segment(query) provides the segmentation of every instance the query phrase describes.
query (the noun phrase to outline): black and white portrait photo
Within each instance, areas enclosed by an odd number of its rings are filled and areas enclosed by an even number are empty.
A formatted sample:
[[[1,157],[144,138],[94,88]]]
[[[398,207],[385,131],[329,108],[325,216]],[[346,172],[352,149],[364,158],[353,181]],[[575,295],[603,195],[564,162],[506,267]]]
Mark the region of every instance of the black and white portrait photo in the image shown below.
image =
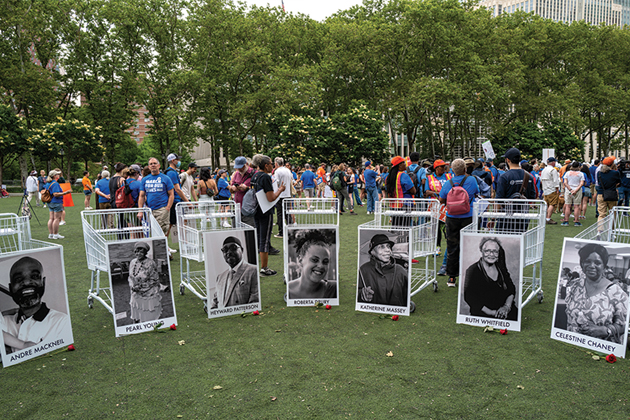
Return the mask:
[[[560,266],[551,337],[555,339],[604,353],[625,357],[628,329],[628,302],[630,278],[630,245],[625,244],[565,238]]]
[[[288,245],[285,251],[285,271],[287,278],[287,306],[311,306],[318,302],[323,304],[338,305],[338,253],[338,228],[319,228],[311,229],[287,227]]]
[[[409,283],[411,266],[409,236],[409,230],[359,229],[359,248],[356,310],[370,312],[405,315],[409,315],[410,296]]]
[[[5,367],[33,358],[73,343],[73,337],[68,305],[62,247],[51,247],[38,250],[29,250],[0,258],[0,303],[2,336],[3,342],[2,351],[2,362]]]
[[[491,235],[463,232],[461,238],[460,269],[460,281],[457,322],[477,326],[489,326],[516,331],[520,331],[520,309],[522,282],[522,237],[515,235]]]
[[[177,324],[173,298],[172,285],[166,238],[158,239],[137,239],[108,243],[108,253],[112,294],[112,305],[115,315],[116,337],[125,334],[132,334],[152,330],[157,323],[162,323],[161,328],[167,328],[173,324]]]
[[[208,317],[213,318],[244,312],[250,312],[261,309],[260,302],[260,286],[255,233],[254,229],[227,230],[204,232],[204,247],[208,305]]]

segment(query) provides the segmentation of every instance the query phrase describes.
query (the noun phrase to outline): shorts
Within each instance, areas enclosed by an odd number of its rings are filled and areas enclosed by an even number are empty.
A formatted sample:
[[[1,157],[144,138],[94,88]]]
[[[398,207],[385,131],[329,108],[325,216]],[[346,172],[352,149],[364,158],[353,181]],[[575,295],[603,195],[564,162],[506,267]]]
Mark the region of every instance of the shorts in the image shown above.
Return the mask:
[[[63,205],[63,203],[57,203],[50,202],[48,205],[49,212],[54,213],[62,212],[64,210]]]
[[[92,191],[90,190],[85,190],[83,191],[85,196],[89,196],[92,195]]]
[[[323,192],[325,191],[326,184],[323,182],[317,185],[317,191],[320,192],[320,191]]]
[[[584,190],[583,188],[583,197],[590,198],[592,197],[592,194],[589,188],[585,188]]]
[[[596,187],[594,183],[592,183],[589,187],[591,195],[592,196],[590,197],[595,196],[596,192]]]
[[[565,205],[580,205],[582,200],[582,193],[581,189],[576,192],[575,194],[571,194],[568,189],[566,189],[564,199],[565,197]]]
[[[544,196],[544,200],[550,208],[552,205],[553,207],[557,207],[559,202],[559,196],[558,192],[554,192],[552,193]]]
[[[306,188],[303,190],[305,197],[314,197],[314,188]]]
[[[169,212],[166,207],[163,207],[158,209],[152,210],[152,213],[162,230],[165,235],[166,235],[170,227],[169,222]]]

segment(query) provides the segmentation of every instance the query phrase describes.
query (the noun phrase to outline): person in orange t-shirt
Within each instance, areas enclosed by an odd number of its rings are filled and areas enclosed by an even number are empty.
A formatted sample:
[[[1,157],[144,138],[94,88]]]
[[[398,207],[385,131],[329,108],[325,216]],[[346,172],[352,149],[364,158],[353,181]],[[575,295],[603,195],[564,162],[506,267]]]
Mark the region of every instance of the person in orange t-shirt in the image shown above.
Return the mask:
[[[87,210],[91,210],[90,203],[91,196],[93,192],[93,190],[91,182],[89,178],[89,173],[88,171],[84,171],[82,181],[83,190],[85,197],[84,206],[86,211]]]
[[[321,163],[316,173],[317,193],[317,197],[319,198],[323,198],[324,196],[325,187],[327,183],[326,178],[326,165],[325,163]]]

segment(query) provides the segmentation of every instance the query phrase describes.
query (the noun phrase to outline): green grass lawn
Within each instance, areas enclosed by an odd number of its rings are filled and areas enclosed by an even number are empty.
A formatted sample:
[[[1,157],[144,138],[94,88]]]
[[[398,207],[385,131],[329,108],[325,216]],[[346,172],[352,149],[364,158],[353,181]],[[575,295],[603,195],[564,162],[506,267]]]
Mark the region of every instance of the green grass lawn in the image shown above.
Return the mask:
[[[262,316],[207,319],[201,300],[190,293],[174,296],[179,325],[177,330],[115,338],[113,316],[97,302],[91,310],[87,306],[90,272],[87,268],[80,216],[81,206],[67,209],[67,225],[61,227],[68,292],[76,351],[62,351],[0,370],[2,389],[0,412],[5,419],[82,418],[250,418],[261,419],[312,418],[419,418],[448,419],[489,418],[629,419],[630,366],[625,359],[613,364],[594,360],[582,349],[550,339],[554,300],[563,236],[572,237],[584,228],[552,226],[547,227],[543,268],[544,303],[530,302],[523,310],[522,332],[484,333],[482,328],[456,324],[457,290],[446,287],[446,277],[439,277],[440,289],[436,294],[429,287],[414,296],[416,312],[396,322],[354,310],[357,258],[357,226],[370,220],[364,207],[358,209],[359,217],[342,216],[340,222],[340,306],[329,311],[313,308],[287,308],[283,299],[282,256],[270,256],[270,267],[279,271],[276,277],[261,278]],[[31,220],[33,238],[47,240],[47,209],[35,208],[43,225]],[[20,198],[0,199],[0,213],[16,212]],[[179,257],[170,266],[176,292],[179,285]],[[594,208],[589,206],[585,227],[594,221]],[[272,244],[281,250],[282,240],[273,238]],[[75,203],[81,203],[83,195],[73,194]]]

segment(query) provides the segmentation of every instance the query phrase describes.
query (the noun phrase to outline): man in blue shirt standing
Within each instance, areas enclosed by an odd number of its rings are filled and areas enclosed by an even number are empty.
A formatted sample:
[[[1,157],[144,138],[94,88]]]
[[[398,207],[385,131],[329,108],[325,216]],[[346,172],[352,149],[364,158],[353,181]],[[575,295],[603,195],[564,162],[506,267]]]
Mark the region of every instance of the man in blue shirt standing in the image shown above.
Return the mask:
[[[305,164],[305,170],[302,174],[300,178],[302,182],[302,189],[306,198],[313,198],[315,195],[315,174],[312,172],[310,164]]]
[[[466,226],[472,223],[473,204],[476,196],[479,192],[478,184],[475,177],[466,175],[466,162],[462,159],[456,159],[452,162],[451,167],[455,176],[443,185],[439,193],[439,199],[442,204],[446,204],[448,210],[448,194],[454,186],[460,186],[465,189],[468,194],[470,209],[466,214],[449,214],[447,210],[446,221],[447,261],[447,274],[449,278],[446,284],[450,287],[455,287],[457,278],[459,274],[460,246],[460,232]]]
[[[174,190],[173,183],[167,175],[160,173],[160,166],[159,161],[155,158],[149,158],[148,165],[152,174],[142,178],[140,188],[138,203],[139,212],[138,213],[138,218],[142,219],[143,215],[142,209],[146,201],[147,206],[151,209],[154,216],[165,234],[166,235],[170,227],[169,219],[170,211],[173,206],[174,198]]]
[[[378,192],[376,184],[376,180],[378,176],[377,172],[373,168],[370,161],[366,161],[365,164],[364,177],[367,193],[367,214],[373,214],[375,210],[375,204],[378,200]]]

